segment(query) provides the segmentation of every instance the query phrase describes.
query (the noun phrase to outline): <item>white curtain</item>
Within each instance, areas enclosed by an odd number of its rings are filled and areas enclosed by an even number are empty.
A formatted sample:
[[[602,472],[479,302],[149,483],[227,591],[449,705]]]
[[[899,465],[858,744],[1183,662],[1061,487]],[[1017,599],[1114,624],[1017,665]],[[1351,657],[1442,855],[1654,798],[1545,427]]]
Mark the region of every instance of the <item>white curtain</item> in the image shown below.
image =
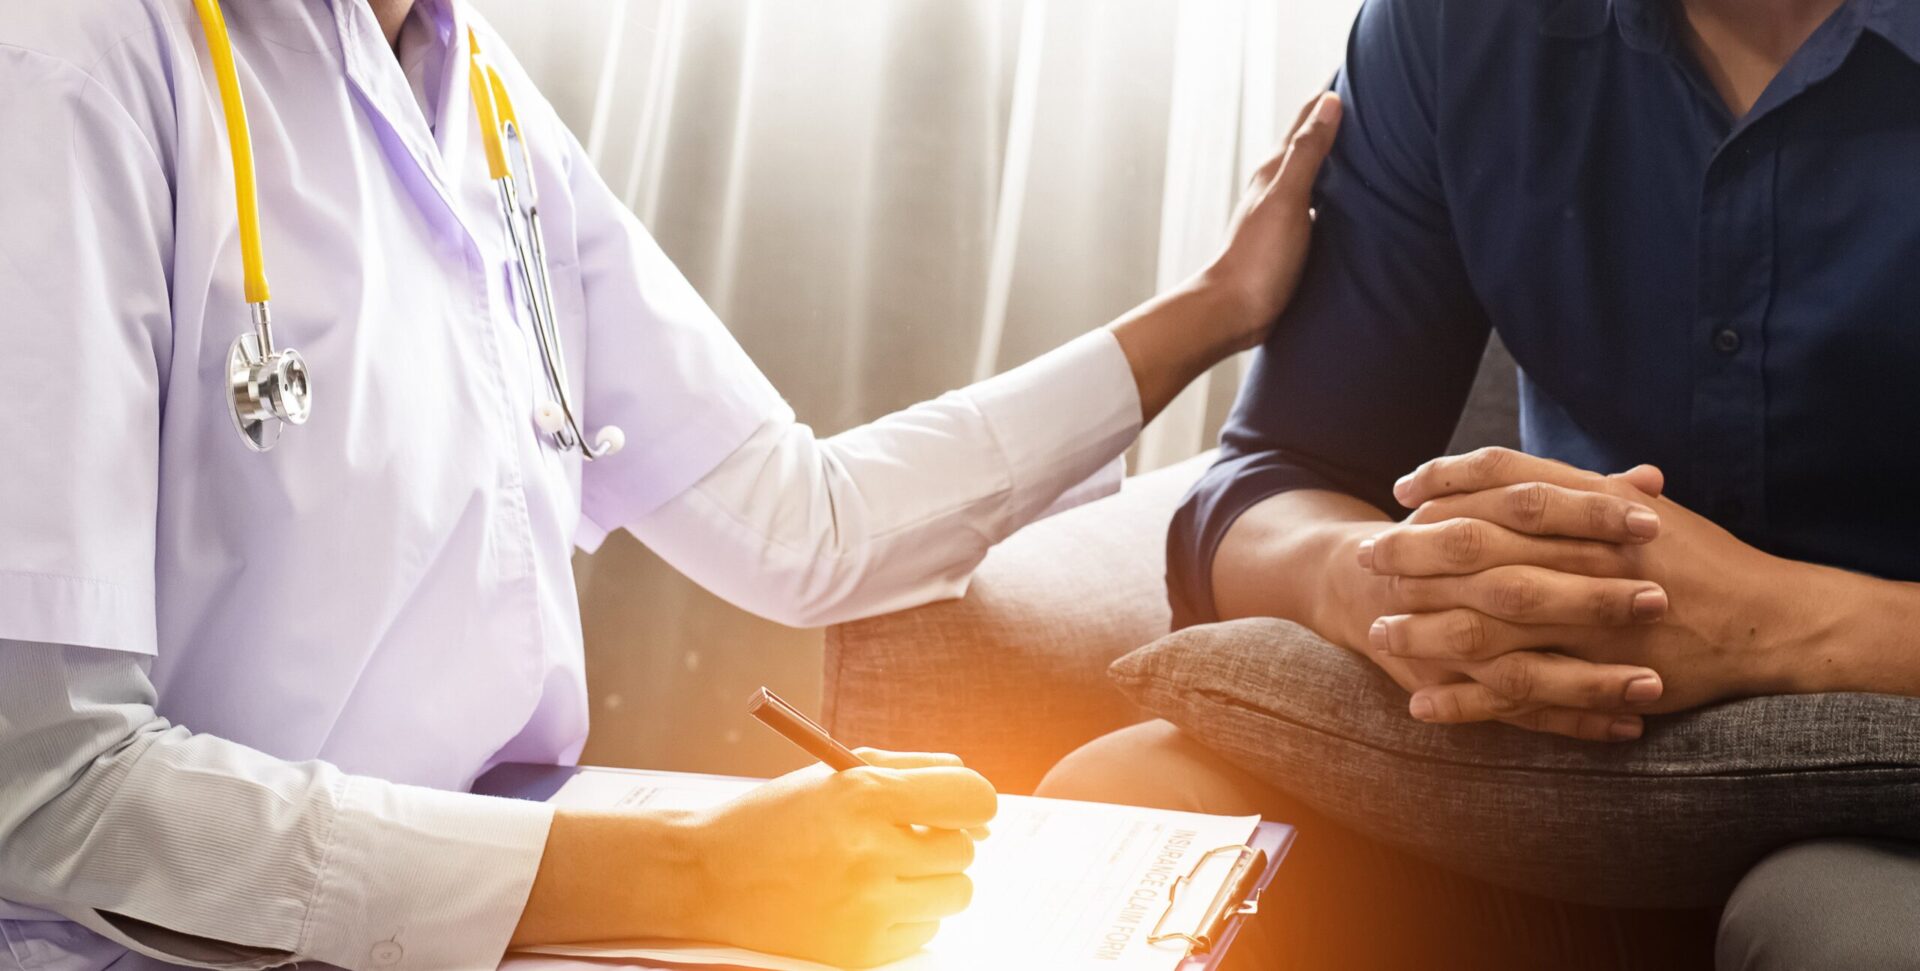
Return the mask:
[[[828,434],[1022,361],[1108,320],[1190,273],[1213,253],[1244,177],[1273,148],[1300,104],[1331,77],[1358,0],[540,0],[478,0],[595,158],[599,167],[809,423]],[[753,683],[778,681],[805,698],[818,689],[817,636],[782,631],[722,609],[628,544],[614,543],[580,568],[600,708],[592,758],[767,771],[785,754],[733,729],[732,709]],[[1175,462],[1209,447],[1241,373],[1234,361],[1188,392],[1142,438],[1135,471]]]

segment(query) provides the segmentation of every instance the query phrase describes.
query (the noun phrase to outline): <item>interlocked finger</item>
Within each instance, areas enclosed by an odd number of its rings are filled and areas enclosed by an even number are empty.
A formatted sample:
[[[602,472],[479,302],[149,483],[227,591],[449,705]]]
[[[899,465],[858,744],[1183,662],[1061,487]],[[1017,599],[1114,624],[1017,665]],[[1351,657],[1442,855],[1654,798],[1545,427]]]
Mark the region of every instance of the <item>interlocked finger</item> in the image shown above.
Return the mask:
[[[1638,739],[1644,731],[1644,720],[1638,715],[1614,715],[1569,709],[1545,709],[1512,718],[1502,719],[1504,723],[1539,733],[1560,735],[1588,741],[1603,742],[1624,742]]]
[[[1410,712],[1421,721],[1448,724],[1500,720],[1543,731],[1589,738],[1623,740],[1620,725],[1639,724],[1633,713],[1657,701],[1665,688],[1657,673],[1644,667],[1592,663],[1554,653],[1527,651],[1508,654],[1494,661],[1464,669],[1474,680],[1421,688],[1410,701]],[[1581,717],[1570,717],[1562,712],[1577,712]]]
[[[1660,533],[1660,515],[1649,505],[1623,496],[1566,487],[1546,482],[1534,481],[1477,492],[1439,497],[1422,504],[1407,522],[1421,524],[1460,519],[1475,519],[1491,522],[1522,534],[1589,540],[1620,544],[1641,544],[1652,540]]]
[[[1560,629],[1510,623],[1466,607],[1435,612],[1397,615],[1379,618],[1369,628],[1369,643],[1375,651],[1398,658],[1446,662],[1486,661],[1514,651],[1551,648],[1559,641]]]
[[[1381,575],[1416,576],[1469,575],[1502,566],[1531,565],[1566,573],[1595,577],[1621,577],[1630,575],[1633,566],[1619,545],[1592,541],[1528,535],[1483,519],[1457,518],[1435,523],[1413,523],[1394,526],[1359,544],[1359,565]]]
[[[1647,581],[1590,577],[1529,566],[1501,566],[1465,576],[1395,576],[1389,579],[1388,596],[1399,613],[1433,613],[1464,607],[1494,618],[1519,624],[1550,625],[1581,625],[1614,627],[1657,622],[1665,616],[1669,601],[1662,587]]]
[[[1395,498],[1408,508],[1415,508],[1424,503],[1443,496],[1478,492],[1531,482],[1542,482],[1571,489],[1626,496],[1635,491],[1629,478],[1608,476],[1574,467],[1564,463],[1505,448],[1488,447],[1463,455],[1437,458],[1424,464],[1394,485]]]

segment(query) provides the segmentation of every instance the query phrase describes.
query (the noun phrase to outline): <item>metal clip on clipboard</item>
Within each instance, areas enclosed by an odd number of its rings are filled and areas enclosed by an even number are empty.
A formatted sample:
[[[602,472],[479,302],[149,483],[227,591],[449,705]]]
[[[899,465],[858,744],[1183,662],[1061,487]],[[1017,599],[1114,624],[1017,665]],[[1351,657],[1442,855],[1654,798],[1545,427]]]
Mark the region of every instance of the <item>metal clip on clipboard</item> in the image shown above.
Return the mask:
[[[1185,876],[1178,878],[1169,892],[1167,906],[1147,938],[1148,944],[1156,946],[1173,941],[1184,942],[1189,956],[1208,953],[1219,939],[1220,932],[1233,917],[1258,914],[1260,891],[1248,892],[1266,868],[1266,853],[1250,846],[1237,845],[1217,848],[1203,855]],[[1201,910],[1193,924],[1185,929],[1169,929],[1167,925],[1201,874],[1211,863],[1230,855],[1234,860],[1205,908]]]

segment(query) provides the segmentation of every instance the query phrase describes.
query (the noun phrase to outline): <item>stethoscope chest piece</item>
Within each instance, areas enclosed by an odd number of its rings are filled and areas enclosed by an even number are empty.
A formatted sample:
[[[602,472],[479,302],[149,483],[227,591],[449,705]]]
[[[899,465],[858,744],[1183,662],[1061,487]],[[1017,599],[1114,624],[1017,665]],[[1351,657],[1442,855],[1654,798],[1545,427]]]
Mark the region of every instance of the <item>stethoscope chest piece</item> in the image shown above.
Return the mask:
[[[271,331],[265,319],[265,305],[256,305],[256,331],[242,334],[231,345],[227,362],[230,396],[230,413],[235,425],[250,449],[263,452],[274,448],[285,425],[303,425],[311,414],[311,384],[307,366],[301,355],[293,349],[275,350],[271,342]]]

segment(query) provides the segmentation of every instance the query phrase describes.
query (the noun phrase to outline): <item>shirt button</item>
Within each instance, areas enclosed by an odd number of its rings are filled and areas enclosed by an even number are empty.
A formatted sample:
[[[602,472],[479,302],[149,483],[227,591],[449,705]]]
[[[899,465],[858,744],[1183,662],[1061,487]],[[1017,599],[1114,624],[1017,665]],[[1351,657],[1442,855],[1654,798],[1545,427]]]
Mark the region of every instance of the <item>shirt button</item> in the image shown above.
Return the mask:
[[[1736,352],[1740,349],[1742,342],[1739,334],[1732,328],[1721,329],[1714,337],[1713,342],[1715,348],[1722,353],[1730,355]]]
[[[390,940],[377,943],[371,948],[369,956],[373,964],[377,966],[391,966],[399,963],[404,956],[404,949],[396,942]]]

